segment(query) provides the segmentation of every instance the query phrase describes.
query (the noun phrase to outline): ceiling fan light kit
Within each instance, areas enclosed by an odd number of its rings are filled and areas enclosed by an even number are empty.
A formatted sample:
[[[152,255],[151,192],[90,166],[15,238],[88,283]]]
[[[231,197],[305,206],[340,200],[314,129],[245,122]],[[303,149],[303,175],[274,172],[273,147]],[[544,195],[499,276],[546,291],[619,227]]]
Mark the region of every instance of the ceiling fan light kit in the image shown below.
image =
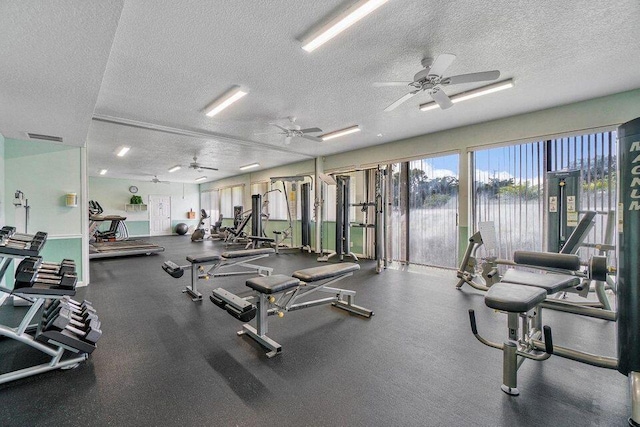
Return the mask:
[[[333,139],[354,133],[361,131],[359,125],[355,125],[350,127],[332,132],[326,134],[321,136],[320,137],[322,141],[325,141]]]
[[[329,21],[318,30],[302,41],[302,49],[308,52],[311,52],[336,36],[369,14],[387,2],[389,0],[360,0],[350,6],[337,16]]]
[[[248,90],[244,89],[239,86],[234,86],[226,92],[221,96],[215,100],[205,108],[206,114],[208,117],[212,117],[216,115],[229,106],[243,97],[248,94]]]
[[[500,91],[514,87],[514,83],[513,78],[500,82],[485,86],[472,90],[454,95],[450,97],[451,101],[453,104]],[[419,108],[422,111],[426,111],[439,108],[439,105],[435,102],[428,102],[430,103],[421,104]]]
[[[485,94],[483,91],[470,91],[460,95],[455,99],[451,98],[444,92],[443,88],[450,85],[476,83],[497,80],[500,76],[500,72],[496,70],[464,74],[445,77],[444,72],[449,68],[456,58],[454,54],[441,54],[433,60],[429,58],[422,59],[421,64],[424,68],[414,75],[414,80],[410,82],[375,82],[374,87],[408,86],[410,91],[384,109],[384,111],[391,111],[414,96],[421,92],[426,92],[432,97],[433,102],[422,104],[419,108],[425,111],[438,107],[444,110],[452,107],[454,103]],[[495,89],[492,84],[483,88],[490,88],[494,91],[501,90],[508,87],[498,84]]]
[[[246,170],[247,170],[258,167],[261,165],[258,163],[253,163],[243,166],[242,165],[239,169],[243,171]]]

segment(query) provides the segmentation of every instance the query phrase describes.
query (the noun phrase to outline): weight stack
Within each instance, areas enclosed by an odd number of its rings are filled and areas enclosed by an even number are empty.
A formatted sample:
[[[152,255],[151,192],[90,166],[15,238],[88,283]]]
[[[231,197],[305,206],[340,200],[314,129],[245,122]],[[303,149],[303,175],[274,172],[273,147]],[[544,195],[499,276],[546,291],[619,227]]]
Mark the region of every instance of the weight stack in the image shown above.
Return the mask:
[[[618,344],[618,371],[627,376],[630,372],[640,372],[640,212],[640,117],[621,125],[618,129],[618,213],[617,217],[618,229],[618,249],[617,296],[618,318],[617,322]]]

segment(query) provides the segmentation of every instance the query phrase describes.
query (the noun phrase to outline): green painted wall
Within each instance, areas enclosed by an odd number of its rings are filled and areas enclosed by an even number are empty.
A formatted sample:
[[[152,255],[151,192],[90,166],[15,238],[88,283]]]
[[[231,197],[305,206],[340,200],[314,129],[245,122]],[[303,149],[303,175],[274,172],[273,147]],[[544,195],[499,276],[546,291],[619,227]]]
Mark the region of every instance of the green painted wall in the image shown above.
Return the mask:
[[[15,209],[12,203],[15,189],[23,191],[31,206],[29,222],[29,231],[45,231],[54,236],[81,235],[83,230],[81,220],[84,203],[81,199],[81,170],[80,148],[50,143],[5,139],[5,216],[8,224],[24,225],[24,211]],[[79,198],[78,207],[65,207],[65,194],[75,192]]]
[[[81,148],[44,142],[4,139],[3,183],[4,224],[17,226],[21,230],[24,225],[24,209],[13,207],[13,195],[16,190],[23,191],[31,206],[28,232],[43,231],[50,235],[41,255],[50,262],[68,258],[75,260],[79,274],[79,280],[83,282],[82,247],[82,208],[86,202],[82,200],[81,165]],[[65,202],[66,193],[76,193],[78,197],[78,207],[66,207]]]
[[[125,206],[129,202],[132,195],[129,191],[129,187],[133,185],[139,188],[137,195],[142,197],[144,203],[148,203],[149,195],[165,195],[171,197],[171,220],[172,230],[175,230],[175,224],[182,222],[197,225],[198,220],[187,220],[187,213],[190,209],[198,213],[200,200],[198,184],[191,184],[173,183],[165,184],[129,179],[122,179],[99,177],[89,177],[88,182],[89,199],[98,201],[107,215],[120,215],[127,218],[126,223],[130,236],[149,236],[149,211],[135,212],[128,212],[124,210]],[[109,225],[101,225],[102,230]]]
[[[81,262],[78,261],[82,259],[82,238],[61,238],[59,239],[48,239],[44,248],[41,253],[41,255],[45,260],[53,262],[59,262],[63,259],[72,259],[76,261],[76,266],[78,277],[83,277],[82,273],[83,271],[83,266]]]

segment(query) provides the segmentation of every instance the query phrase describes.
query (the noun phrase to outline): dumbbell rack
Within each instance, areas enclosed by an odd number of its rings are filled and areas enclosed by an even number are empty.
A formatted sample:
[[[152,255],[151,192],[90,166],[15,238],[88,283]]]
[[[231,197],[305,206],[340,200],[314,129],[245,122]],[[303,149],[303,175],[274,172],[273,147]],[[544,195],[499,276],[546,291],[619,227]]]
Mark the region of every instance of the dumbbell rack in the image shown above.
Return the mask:
[[[72,321],[69,311],[56,312],[54,305],[65,304],[70,307],[81,307],[87,305],[70,299],[75,293],[77,278],[75,271],[75,263],[71,260],[64,260],[61,264],[45,263],[38,255],[46,240],[46,233],[38,233],[34,235],[19,235],[14,240],[15,230],[10,227],[3,227],[0,231],[0,280],[3,278],[12,262],[16,259],[24,258],[17,267],[14,289],[0,286],[0,292],[4,292],[0,300],[0,305],[8,296],[13,295],[28,301],[31,305],[17,327],[0,324],[0,335],[21,342],[46,354],[52,358],[46,363],[0,374],[0,384],[57,369],[69,369],[88,359],[88,355],[95,349],[95,343],[101,334],[95,311],[91,314],[92,322],[97,331],[93,331],[94,342],[88,342],[73,333],[73,330],[86,335],[92,331],[89,326],[88,332],[72,327],[67,329],[66,324]],[[75,326],[82,325],[77,321],[83,316],[76,316],[74,322]],[[63,359],[67,352],[75,355]],[[68,316],[69,320],[57,318],[61,316]],[[34,319],[40,320],[34,324]]]

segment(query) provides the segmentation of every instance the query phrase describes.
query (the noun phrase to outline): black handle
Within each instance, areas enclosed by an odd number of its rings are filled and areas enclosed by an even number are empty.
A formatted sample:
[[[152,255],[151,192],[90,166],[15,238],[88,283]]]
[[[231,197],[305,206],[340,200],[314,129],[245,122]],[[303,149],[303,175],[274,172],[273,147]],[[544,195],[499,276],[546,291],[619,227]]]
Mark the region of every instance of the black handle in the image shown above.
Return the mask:
[[[476,322],[475,313],[473,309],[469,309],[468,311],[469,313],[469,317],[472,331],[474,335],[478,335],[477,330]]]
[[[552,332],[550,327],[549,326],[545,326],[543,327],[545,346],[545,352],[551,355],[553,354],[553,347]]]

